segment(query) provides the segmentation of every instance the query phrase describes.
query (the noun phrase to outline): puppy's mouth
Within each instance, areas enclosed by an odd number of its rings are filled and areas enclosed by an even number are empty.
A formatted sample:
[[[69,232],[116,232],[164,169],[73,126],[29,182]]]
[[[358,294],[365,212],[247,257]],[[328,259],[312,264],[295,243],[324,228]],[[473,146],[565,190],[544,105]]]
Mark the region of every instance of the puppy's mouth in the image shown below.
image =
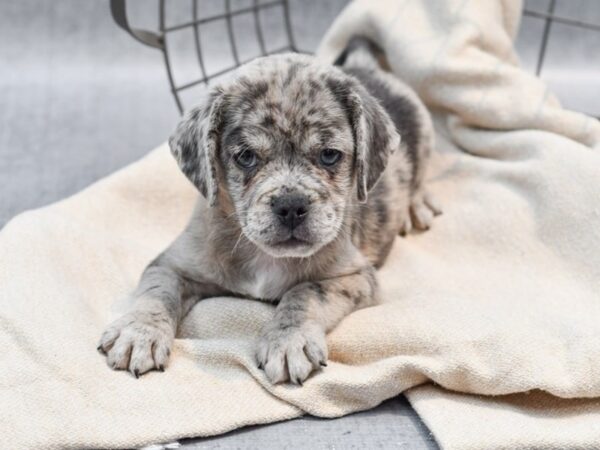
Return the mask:
[[[315,250],[314,243],[309,241],[309,240],[298,237],[292,232],[285,237],[274,242],[271,242],[262,249],[268,253],[276,257],[290,257],[294,258],[301,257],[306,257],[313,254]]]
[[[282,249],[295,249],[312,245],[311,243],[305,240],[296,237],[292,235],[288,238],[277,242],[271,245],[275,248]]]

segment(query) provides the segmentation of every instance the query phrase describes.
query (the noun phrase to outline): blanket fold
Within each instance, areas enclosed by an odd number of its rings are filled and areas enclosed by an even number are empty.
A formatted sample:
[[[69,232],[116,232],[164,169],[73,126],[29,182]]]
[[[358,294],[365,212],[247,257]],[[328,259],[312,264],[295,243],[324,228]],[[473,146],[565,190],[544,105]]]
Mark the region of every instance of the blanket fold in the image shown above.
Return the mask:
[[[410,389],[406,395],[444,448],[594,448],[600,445],[597,421],[600,410],[597,356],[600,344],[597,321],[600,304],[600,235],[598,202],[600,198],[600,127],[596,119],[563,109],[541,81],[520,69],[513,47],[522,4],[514,1],[463,2],[459,1],[407,2],[354,1],[332,26],[318,51],[323,58],[332,61],[354,33],[373,38],[385,51],[392,71],[412,85],[435,113],[439,144],[434,177],[441,185],[452,179],[442,194],[462,219],[450,225],[457,248],[448,253],[448,240],[431,247],[447,266],[423,265],[422,270],[445,273],[445,279],[422,280],[439,286],[443,291],[421,303],[419,314],[429,315],[429,332],[423,333],[434,351],[436,368],[426,374],[439,385]],[[471,393],[510,396],[486,397],[452,393],[442,388]],[[431,302],[431,310],[427,313],[422,309]]]
[[[327,368],[308,379],[304,386],[270,385],[254,362],[253,346],[262,325],[274,314],[272,306],[244,299],[220,298],[199,302],[182,324],[167,371],[139,378],[110,370],[94,349],[103,327],[122,310],[145,265],[172,241],[185,226],[197,193],[176,167],[165,144],[136,163],[57,204],[17,216],[0,233],[0,399],[5,419],[0,424],[0,436],[14,448],[131,447],[188,436],[215,435],[244,425],[280,421],[307,413],[330,418],[372,407],[404,390],[442,447],[455,449],[599,447],[600,379],[600,125],[594,119],[563,109],[540,80],[520,69],[513,48],[522,4],[509,1],[428,1],[356,0],[343,11],[324,39],[318,55],[332,62],[353,34],[365,34],[384,48],[392,71],[413,86],[435,114],[437,145],[431,162],[430,187],[445,210],[429,232],[398,238],[379,276],[385,303],[350,315],[328,337],[331,361]]]

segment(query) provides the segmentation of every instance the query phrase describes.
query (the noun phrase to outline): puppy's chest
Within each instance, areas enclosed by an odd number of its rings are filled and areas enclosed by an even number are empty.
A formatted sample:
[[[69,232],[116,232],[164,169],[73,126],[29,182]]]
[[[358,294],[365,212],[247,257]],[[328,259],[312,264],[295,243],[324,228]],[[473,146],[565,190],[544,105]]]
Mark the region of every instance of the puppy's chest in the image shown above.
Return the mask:
[[[277,261],[269,258],[257,258],[246,263],[239,277],[234,283],[234,291],[239,293],[256,299],[271,300],[277,300],[281,298],[283,294],[297,283],[297,278],[291,274],[289,269]]]

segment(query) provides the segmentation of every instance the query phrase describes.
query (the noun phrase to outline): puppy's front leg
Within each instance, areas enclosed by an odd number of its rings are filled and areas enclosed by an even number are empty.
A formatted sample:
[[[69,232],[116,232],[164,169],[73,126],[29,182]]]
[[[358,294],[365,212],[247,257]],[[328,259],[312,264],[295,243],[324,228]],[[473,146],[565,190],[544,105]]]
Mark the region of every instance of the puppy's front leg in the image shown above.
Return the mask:
[[[134,304],[132,310],[108,326],[101,337],[98,350],[106,354],[108,366],[116,370],[128,370],[136,377],[152,369],[163,370],[167,362],[178,325],[198,299],[217,294],[214,286],[190,280],[183,275],[168,262],[168,258],[161,256],[147,267],[134,294]]]
[[[276,383],[288,380],[301,385],[312,371],[326,365],[327,355],[326,333],[336,326],[342,318],[357,309],[375,304],[377,300],[377,287],[374,268],[369,265],[352,274],[313,282],[301,283],[285,293],[277,307],[274,318],[267,324],[258,343],[257,356],[259,367],[263,368],[271,382]]]

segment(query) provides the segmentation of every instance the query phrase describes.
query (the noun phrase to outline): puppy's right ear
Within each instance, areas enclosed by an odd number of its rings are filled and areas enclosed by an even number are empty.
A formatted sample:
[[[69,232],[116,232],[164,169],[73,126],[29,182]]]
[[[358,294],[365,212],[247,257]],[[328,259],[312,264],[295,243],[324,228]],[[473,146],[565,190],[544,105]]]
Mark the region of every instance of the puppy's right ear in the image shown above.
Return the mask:
[[[219,149],[219,141],[224,97],[223,92],[217,87],[208,93],[203,102],[186,113],[173,134],[169,139],[169,143],[171,151],[182,171],[208,201],[211,206],[217,205],[218,179],[217,157]]]

